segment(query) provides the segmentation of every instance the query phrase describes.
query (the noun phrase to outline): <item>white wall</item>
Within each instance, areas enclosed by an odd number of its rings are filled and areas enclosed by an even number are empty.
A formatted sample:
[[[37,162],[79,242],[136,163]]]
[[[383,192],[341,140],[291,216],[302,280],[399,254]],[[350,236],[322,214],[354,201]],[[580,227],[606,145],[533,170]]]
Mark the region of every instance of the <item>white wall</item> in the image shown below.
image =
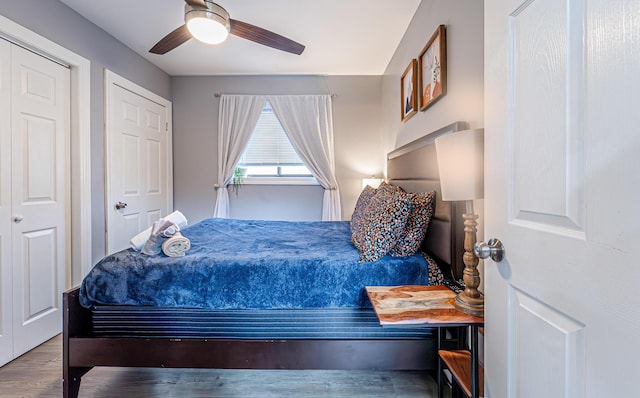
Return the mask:
[[[285,220],[294,221],[321,220],[322,201],[324,190],[321,186],[285,186],[263,185],[243,185],[239,189],[237,194],[230,190],[230,218],[249,219]]]
[[[484,66],[483,43],[484,39],[483,0],[423,0],[385,72],[382,84],[382,109],[383,153],[402,145],[456,121],[468,122],[470,128],[483,127],[483,99],[484,87],[483,82]],[[419,112],[403,124],[400,119],[400,77],[411,60],[418,57],[422,49],[440,24],[446,25],[447,69],[447,94],[423,112]]]
[[[423,0],[383,76],[238,76],[172,77],[172,88],[174,111],[174,206],[184,211],[190,219],[196,221],[212,215],[216,194],[214,188],[216,172],[218,99],[213,97],[213,93],[258,94],[306,94],[335,93],[334,108],[336,167],[343,208],[343,219],[349,219],[361,188],[360,178],[373,175],[382,176],[386,161],[385,156],[388,151],[455,121],[466,121],[472,128],[483,127],[483,0],[455,0],[447,1]],[[439,24],[445,24],[447,28],[447,60],[448,84],[447,95],[424,112],[419,112],[404,124],[399,117],[400,77],[410,60],[416,58]],[[314,201],[313,187],[289,187],[278,189],[243,186],[238,195],[230,195],[232,216],[240,218],[256,217],[256,210],[268,214],[262,218],[318,219],[320,214]],[[274,205],[278,200],[278,191],[284,199],[289,198],[290,211]]]
[[[337,94],[333,102],[336,172],[341,195],[344,220],[350,217],[361,189],[361,178],[373,175],[382,175],[384,164],[381,136],[381,76],[192,76],[172,78],[174,136],[174,207],[182,211],[191,223],[212,216],[216,195],[214,188],[217,174],[217,136],[219,99],[213,93],[242,94]],[[322,189],[312,186],[265,187],[244,185],[237,196],[231,192],[230,200],[231,215],[236,218],[315,220],[320,219]]]
[[[484,0],[423,0],[385,72],[382,83],[382,111],[383,153],[405,144],[456,121],[468,122],[469,128],[484,128]],[[416,114],[403,124],[400,118],[400,79],[411,59],[417,58],[427,42],[440,24],[446,25],[447,69],[447,94],[424,111]],[[484,240],[484,201],[481,199],[474,202],[474,210],[479,215],[477,240]],[[481,274],[483,270],[481,263],[480,268]]]

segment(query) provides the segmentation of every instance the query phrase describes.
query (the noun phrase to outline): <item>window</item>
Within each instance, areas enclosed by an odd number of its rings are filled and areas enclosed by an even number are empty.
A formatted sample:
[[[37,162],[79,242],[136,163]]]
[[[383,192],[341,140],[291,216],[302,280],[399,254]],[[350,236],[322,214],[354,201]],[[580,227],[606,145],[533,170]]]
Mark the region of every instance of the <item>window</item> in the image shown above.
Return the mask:
[[[271,106],[267,100],[250,139],[240,159],[238,166],[246,176],[243,183],[272,183],[276,184],[285,182],[290,183],[312,183],[317,184],[311,173],[294,150]]]

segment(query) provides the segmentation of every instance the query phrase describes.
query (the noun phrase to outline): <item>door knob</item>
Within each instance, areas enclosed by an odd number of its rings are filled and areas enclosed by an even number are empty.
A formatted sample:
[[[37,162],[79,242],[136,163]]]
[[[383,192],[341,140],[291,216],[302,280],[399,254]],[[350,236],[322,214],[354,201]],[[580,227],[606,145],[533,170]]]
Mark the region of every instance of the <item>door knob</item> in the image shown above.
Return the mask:
[[[505,253],[505,249],[503,245],[500,240],[494,238],[489,240],[488,243],[482,242],[477,242],[474,246],[474,252],[478,258],[485,259],[489,257],[494,261],[498,262],[502,261]]]
[[[127,207],[127,203],[126,203],[119,201],[115,204],[115,209],[118,210],[119,210],[123,209]]]
[[[13,222],[15,223],[19,223],[23,221],[23,216],[21,215],[14,215],[13,218]]]

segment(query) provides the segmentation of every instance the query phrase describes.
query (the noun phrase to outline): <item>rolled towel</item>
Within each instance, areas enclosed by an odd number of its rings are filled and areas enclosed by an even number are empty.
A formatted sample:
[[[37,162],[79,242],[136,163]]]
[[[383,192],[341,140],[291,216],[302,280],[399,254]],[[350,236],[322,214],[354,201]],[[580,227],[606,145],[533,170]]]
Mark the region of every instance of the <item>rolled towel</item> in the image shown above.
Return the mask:
[[[141,232],[135,236],[130,240],[130,247],[135,250],[140,251],[148,240],[152,233],[152,227],[149,228]],[[179,228],[183,228],[187,226],[187,220],[183,214],[179,211],[175,211],[164,217],[158,221],[168,221],[174,224],[176,224]]]
[[[153,232],[149,237],[140,251],[144,254],[149,255],[156,255],[160,254],[161,250],[162,241],[162,237],[158,235],[154,235]],[[156,226],[157,222],[156,222],[152,228]]]
[[[162,252],[169,257],[179,257],[184,256],[186,252],[190,249],[190,240],[182,235],[180,232],[176,232],[171,238],[166,239],[162,245]]]
[[[161,220],[153,223],[151,234],[149,238],[141,250],[142,253],[148,255],[159,255],[162,250],[162,245],[166,239],[171,237],[178,233],[180,229],[177,225],[168,221],[161,219]]]

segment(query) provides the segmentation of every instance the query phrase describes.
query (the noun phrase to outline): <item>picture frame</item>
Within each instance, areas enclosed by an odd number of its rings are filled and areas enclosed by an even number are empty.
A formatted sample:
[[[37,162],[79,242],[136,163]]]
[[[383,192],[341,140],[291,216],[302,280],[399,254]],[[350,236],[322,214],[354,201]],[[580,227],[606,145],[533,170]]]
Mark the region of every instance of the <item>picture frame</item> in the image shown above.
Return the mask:
[[[418,58],[419,80],[419,93],[420,111],[423,111],[440,99],[446,94],[447,79],[446,56],[446,30],[445,25],[440,25],[431,37],[421,52]]]
[[[417,84],[418,70],[417,59],[412,59],[402,75],[400,81],[401,97],[401,118],[402,122],[406,121],[417,112],[418,106]]]

